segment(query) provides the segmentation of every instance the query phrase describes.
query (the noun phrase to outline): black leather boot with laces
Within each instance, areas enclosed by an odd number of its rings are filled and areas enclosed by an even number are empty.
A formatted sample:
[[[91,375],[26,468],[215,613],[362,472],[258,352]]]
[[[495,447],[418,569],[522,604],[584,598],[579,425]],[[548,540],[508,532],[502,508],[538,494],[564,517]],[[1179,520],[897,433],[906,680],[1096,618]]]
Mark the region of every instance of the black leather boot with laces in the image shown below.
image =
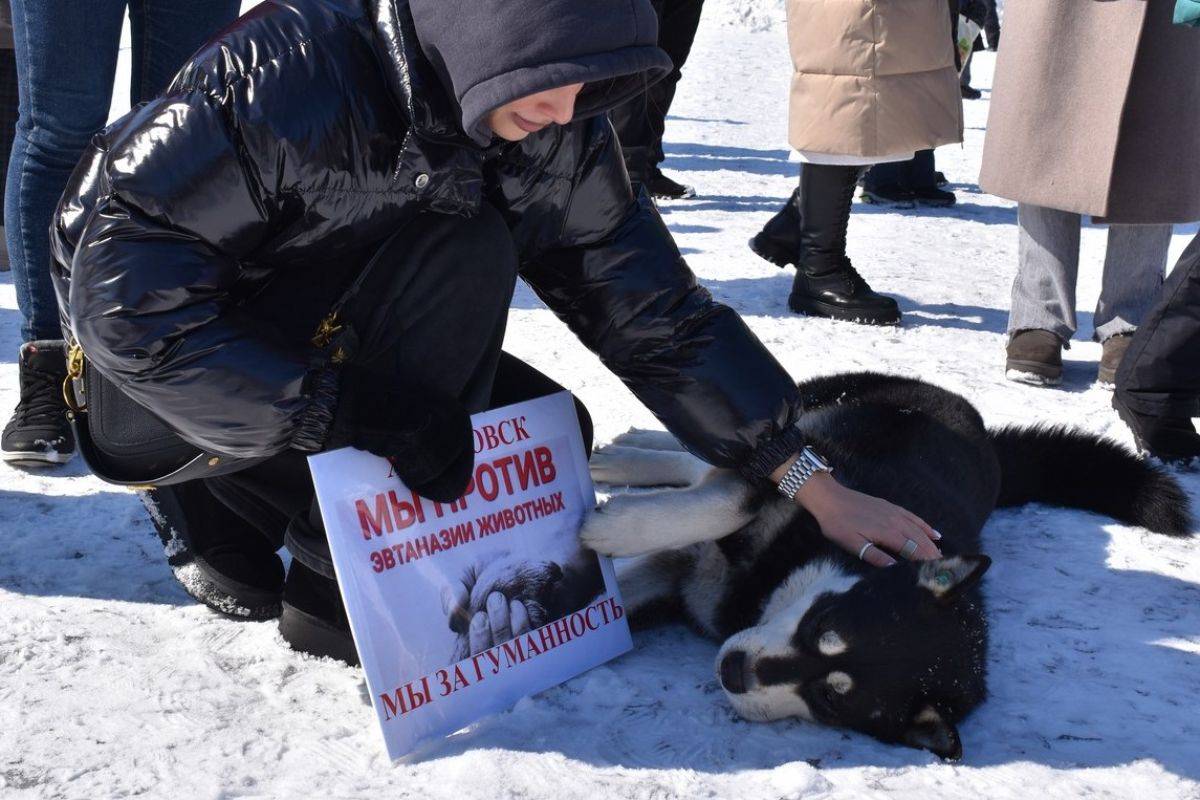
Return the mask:
[[[75,450],[74,436],[66,416],[67,409],[63,397],[63,385],[66,375],[65,343],[60,340],[42,340],[25,343],[21,348],[19,359],[19,378],[20,400],[0,439],[0,456],[8,463],[24,467],[42,467],[63,464],[70,460]]]
[[[796,199],[800,220],[800,248],[798,268],[788,306],[797,313],[876,325],[893,325],[900,323],[901,313],[894,298],[875,293],[855,269],[846,255],[846,240],[853,195],[861,167],[834,166],[806,163],[801,170],[800,186]]]

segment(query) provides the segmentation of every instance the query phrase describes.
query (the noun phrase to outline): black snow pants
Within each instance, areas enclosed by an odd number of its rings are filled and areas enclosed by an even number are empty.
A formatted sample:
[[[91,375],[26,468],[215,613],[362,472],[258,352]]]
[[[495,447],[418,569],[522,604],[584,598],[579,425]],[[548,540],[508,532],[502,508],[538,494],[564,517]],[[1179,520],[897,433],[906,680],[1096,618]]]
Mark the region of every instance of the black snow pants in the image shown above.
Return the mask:
[[[617,132],[631,180],[643,183],[665,158],[662,145],[666,118],[681,76],[681,71],[688,57],[700,22],[703,0],[651,0],[659,19],[659,47],[667,53],[674,65],[671,72],[641,95],[633,98],[610,112],[610,117]]]
[[[478,216],[468,219],[437,214],[425,214],[406,226],[407,233],[391,240],[363,289],[374,301],[367,318],[352,321],[363,342],[353,360],[373,369],[393,372],[405,383],[432,388],[459,399],[471,413],[561,391],[562,387],[535,369],[501,351],[509,307],[517,275],[517,255],[509,232],[497,210],[486,204]],[[305,452],[290,450],[237,472],[155,491],[174,491],[187,499],[185,510],[190,537],[198,546],[211,539],[228,540],[231,534],[255,538],[274,551],[283,544],[290,521],[301,518],[306,530],[320,532],[321,542],[304,541],[304,554],[293,551],[294,556],[322,574],[332,574]],[[576,400],[584,440],[590,452],[592,428],[585,408]],[[294,299],[295,287],[277,287],[277,292]],[[263,298],[273,308],[281,308],[281,298]],[[333,301],[327,296],[319,301],[326,309]],[[305,314],[305,327],[311,327],[311,315]],[[324,563],[308,563],[311,554]],[[305,305],[297,300],[289,308]]]
[[[1196,236],[1187,248],[1164,285],[1160,300],[1135,333],[1117,373],[1116,390],[1119,400],[1136,413],[1152,416],[1193,418],[1200,417],[1200,235]]]

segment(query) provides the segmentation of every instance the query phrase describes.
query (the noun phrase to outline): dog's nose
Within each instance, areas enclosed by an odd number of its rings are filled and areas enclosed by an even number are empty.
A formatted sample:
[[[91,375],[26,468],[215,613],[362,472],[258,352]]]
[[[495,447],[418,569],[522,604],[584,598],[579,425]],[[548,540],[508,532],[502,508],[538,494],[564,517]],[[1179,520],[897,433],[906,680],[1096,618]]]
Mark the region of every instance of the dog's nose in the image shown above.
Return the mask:
[[[747,691],[745,674],[746,670],[747,656],[745,652],[740,650],[733,650],[722,658],[719,668],[719,679],[723,688],[731,694],[742,694]]]

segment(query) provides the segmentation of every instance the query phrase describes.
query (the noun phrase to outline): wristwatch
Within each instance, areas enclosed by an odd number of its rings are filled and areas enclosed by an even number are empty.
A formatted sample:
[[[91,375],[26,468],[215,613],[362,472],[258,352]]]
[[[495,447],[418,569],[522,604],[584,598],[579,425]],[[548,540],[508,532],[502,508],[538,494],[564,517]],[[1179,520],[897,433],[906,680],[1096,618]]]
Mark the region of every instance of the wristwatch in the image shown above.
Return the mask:
[[[790,500],[793,500],[796,494],[811,477],[818,472],[833,473],[832,469],[827,462],[810,447],[805,447],[801,452],[796,460],[789,468],[779,482],[777,487],[779,492]]]

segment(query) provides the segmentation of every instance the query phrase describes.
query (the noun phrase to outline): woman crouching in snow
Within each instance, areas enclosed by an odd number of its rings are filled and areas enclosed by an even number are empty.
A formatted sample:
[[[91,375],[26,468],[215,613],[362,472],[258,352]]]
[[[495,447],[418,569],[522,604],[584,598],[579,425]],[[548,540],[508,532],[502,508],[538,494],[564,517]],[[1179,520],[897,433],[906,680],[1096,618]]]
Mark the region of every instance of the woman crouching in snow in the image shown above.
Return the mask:
[[[194,556],[189,590],[216,610],[264,618],[282,613],[281,631],[296,649],[354,659],[353,644],[323,544],[305,456],[348,444],[390,459],[406,484],[434,500],[450,501],[463,493],[474,461],[469,413],[554,391],[553,382],[500,352],[510,298],[518,274],[693,453],[755,481],[782,480],[832,540],[882,566],[911,538],[921,558],[937,556],[928,526],[898,507],[844,488],[816,464],[794,425],[803,410],[795,384],[736,315],[699,287],[650,201],[632,194],[606,111],[668,71],[649,0],[490,0],[447,7],[438,0],[266,0],[192,58],[165,95],[128,115],[98,137],[69,185],[54,232],[55,278],[70,337],[95,369],[207,455],[222,473],[151,492],[152,511],[161,528],[181,531]],[[373,270],[349,319],[330,313],[371,259],[387,267]],[[287,530],[295,557],[285,579],[277,550]]]

